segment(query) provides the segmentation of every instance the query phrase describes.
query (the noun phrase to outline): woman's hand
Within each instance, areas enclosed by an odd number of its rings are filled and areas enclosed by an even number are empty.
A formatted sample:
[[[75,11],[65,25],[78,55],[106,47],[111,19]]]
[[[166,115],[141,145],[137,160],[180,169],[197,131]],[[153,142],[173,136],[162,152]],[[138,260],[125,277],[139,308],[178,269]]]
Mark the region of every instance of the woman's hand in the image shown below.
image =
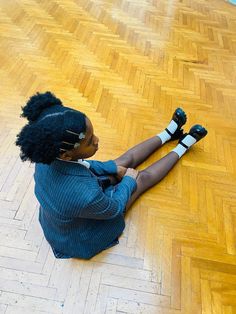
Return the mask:
[[[125,176],[129,176],[135,179],[136,180],[139,173],[138,171],[132,168],[128,168],[125,174]]]
[[[122,179],[125,174],[127,170],[128,169],[122,166],[117,166],[117,175],[116,176],[119,181]]]

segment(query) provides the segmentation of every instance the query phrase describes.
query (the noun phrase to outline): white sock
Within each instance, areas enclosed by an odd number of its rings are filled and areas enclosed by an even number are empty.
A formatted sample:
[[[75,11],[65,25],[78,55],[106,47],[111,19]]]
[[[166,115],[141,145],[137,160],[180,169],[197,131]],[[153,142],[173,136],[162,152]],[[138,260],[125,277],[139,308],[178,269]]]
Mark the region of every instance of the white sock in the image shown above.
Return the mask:
[[[190,135],[187,135],[182,141],[182,143],[186,145],[189,149],[195,142],[196,144],[196,139]],[[184,154],[188,149],[182,145],[180,144],[178,144],[175,149],[172,150],[172,151],[177,153],[179,157],[179,158],[183,156]]]
[[[161,139],[162,144],[163,144],[171,138],[170,134],[165,130],[164,131],[156,135]],[[172,119],[170,123],[167,127],[168,131],[173,135],[176,130],[178,126],[176,122],[173,120]]]
[[[174,152],[178,154],[179,158],[182,157],[187,150],[185,147],[180,144],[179,144],[175,147],[177,148],[175,148],[171,151]]]

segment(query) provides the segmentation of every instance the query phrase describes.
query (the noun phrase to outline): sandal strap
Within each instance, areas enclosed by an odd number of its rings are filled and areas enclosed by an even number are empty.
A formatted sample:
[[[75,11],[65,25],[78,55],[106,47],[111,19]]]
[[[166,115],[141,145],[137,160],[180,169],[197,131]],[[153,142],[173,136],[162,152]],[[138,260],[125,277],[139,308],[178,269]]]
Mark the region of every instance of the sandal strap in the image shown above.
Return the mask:
[[[189,147],[181,141],[178,143],[180,144],[187,149],[189,149]]]
[[[165,130],[170,136],[174,135],[166,128],[165,129]]]

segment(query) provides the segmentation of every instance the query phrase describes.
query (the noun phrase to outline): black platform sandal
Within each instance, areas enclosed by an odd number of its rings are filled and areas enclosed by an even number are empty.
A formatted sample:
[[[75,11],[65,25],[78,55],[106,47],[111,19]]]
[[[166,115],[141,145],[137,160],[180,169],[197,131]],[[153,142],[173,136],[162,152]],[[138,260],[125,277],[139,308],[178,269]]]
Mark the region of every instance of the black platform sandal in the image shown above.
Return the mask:
[[[180,138],[178,142],[180,144],[186,148],[187,150],[189,147],[187,145],[182,142],[184,138],[188,135],[190,135],[197,140],[195,141],[198,142],[198,141],[206,136],[208,132],[203,126],[197,124],[192,127],[188,133],[184,133]]]
[[[177,108],[174,113],[172,117],[172,120],[177,123],[178,126],[175,132],[172,134],[167,128],[165,129],[167,133],[171,136],[170,140],[168,140],[168,142],[171,141],[178,139],[183,136],[183,129],[180,128],[186,123],[187,119],[187,117],[185,113],[181,108]]]

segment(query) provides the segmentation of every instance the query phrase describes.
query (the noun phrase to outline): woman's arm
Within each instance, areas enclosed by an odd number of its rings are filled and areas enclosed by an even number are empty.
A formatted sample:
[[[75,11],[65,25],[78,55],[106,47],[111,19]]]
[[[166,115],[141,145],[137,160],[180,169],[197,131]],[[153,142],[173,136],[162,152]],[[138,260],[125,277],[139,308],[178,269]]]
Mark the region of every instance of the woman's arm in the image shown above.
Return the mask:
[[[117,170],[118,170],[116,165],[114,161],[112,160],[107,161],[103,162],[94,160],[83,160],[88,163],[89,163],[89,168],[94,174],[100,176],[98,175],[113,174],[117,174]]]
[[[122,180],[116,187],[112,197],[109,197],[103,193],[103,192],[100,188],[96,189],[89,189],[89,186],[83,186],[83,195],[86,195],[87,199],[87,204],[83,206],[83,204],[78,203],[78,205],[74,208],[74,212],[75,216],[83,218],[96,219],[100,220],[109,219],[113,219],[118,215],[122,215],[126,205],[137,185],[135,179],[128,176],[125,176]]]

